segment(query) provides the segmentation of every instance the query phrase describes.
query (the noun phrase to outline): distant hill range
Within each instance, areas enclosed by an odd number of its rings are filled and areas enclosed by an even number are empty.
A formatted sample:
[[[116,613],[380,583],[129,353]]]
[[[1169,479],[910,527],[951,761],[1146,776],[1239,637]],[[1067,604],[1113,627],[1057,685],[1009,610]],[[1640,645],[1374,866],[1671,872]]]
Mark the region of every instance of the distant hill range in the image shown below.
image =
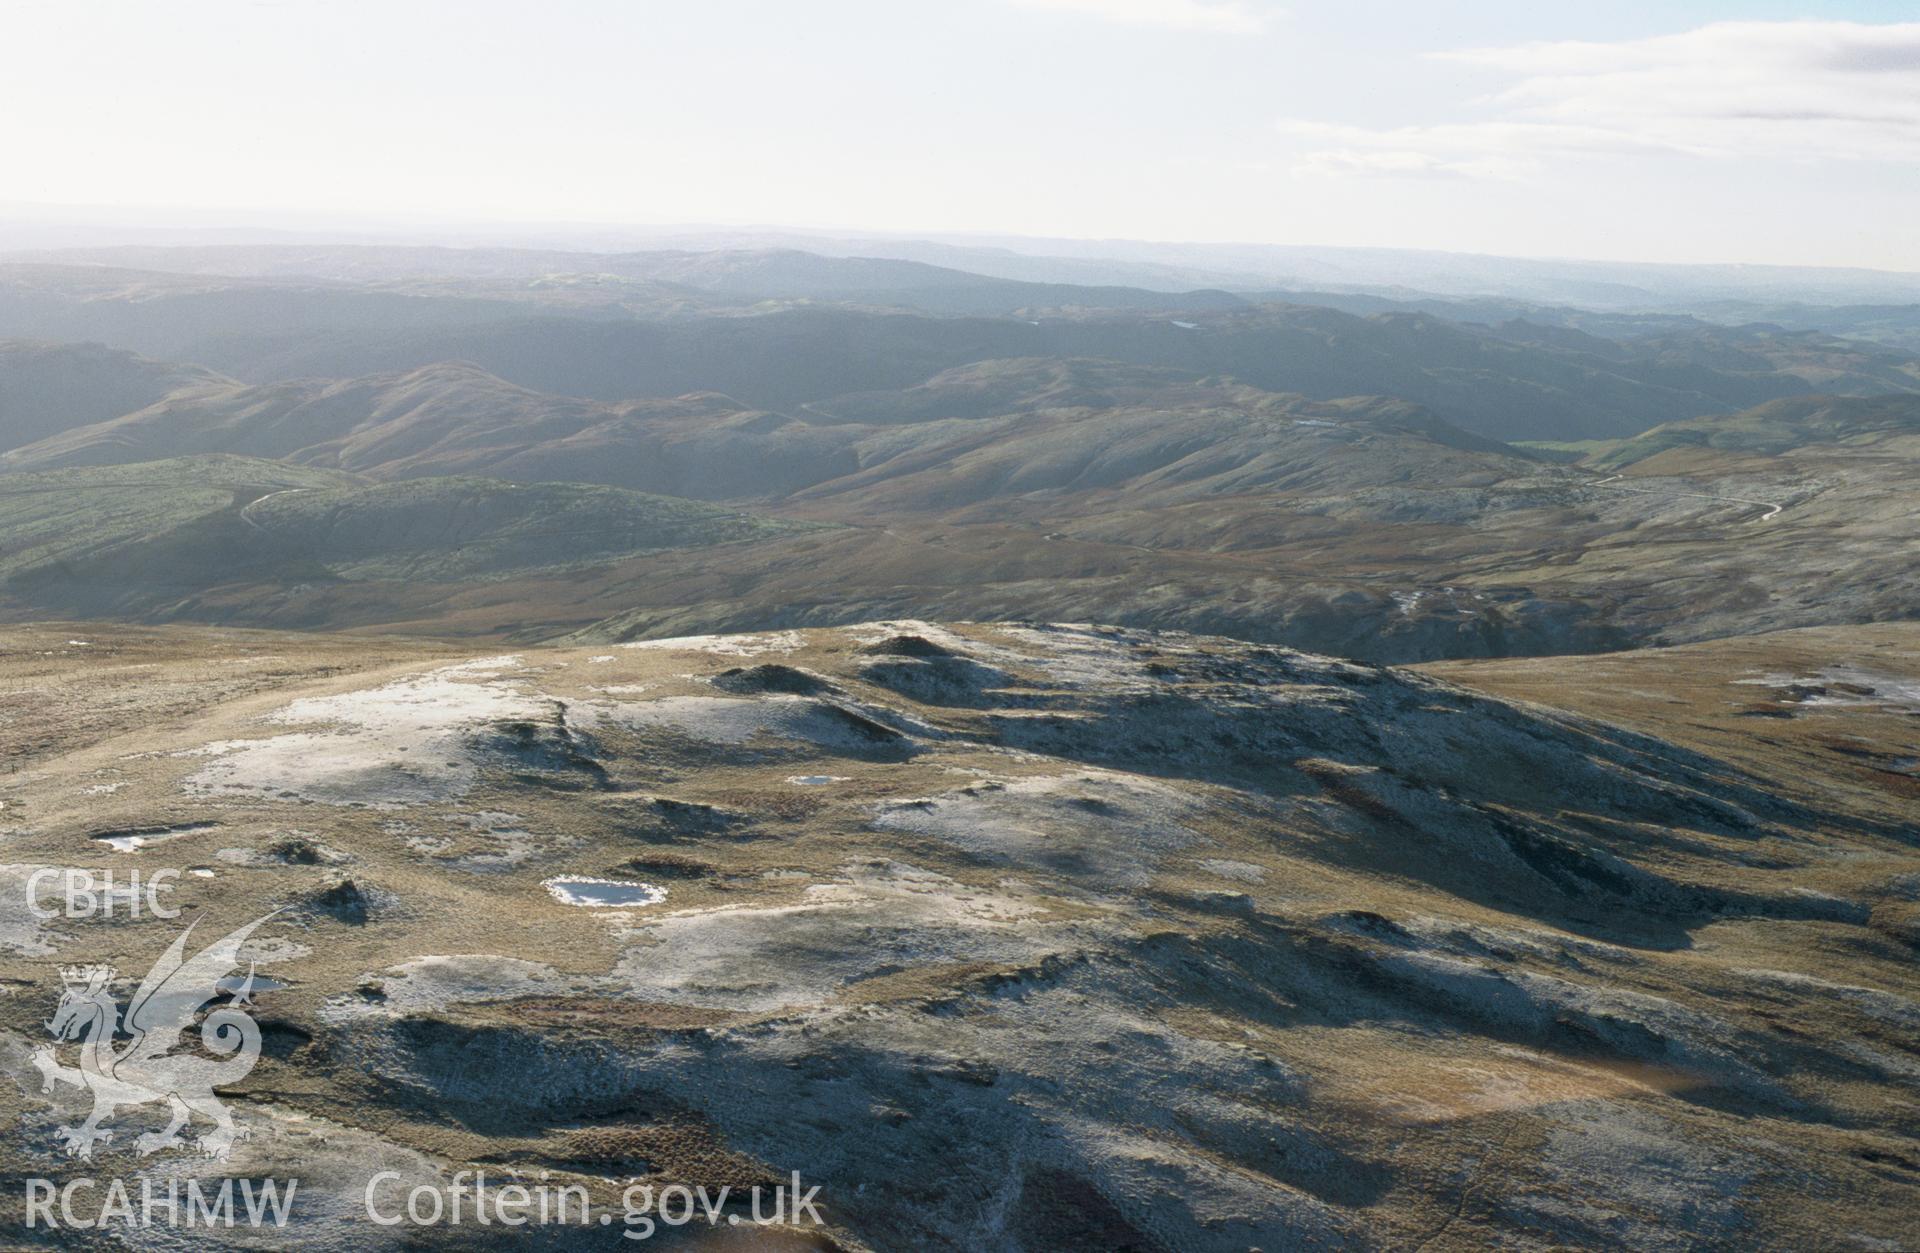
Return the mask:
[[[832,256],[778,247],[630,252],[266,247],[114,251],[0,265],[0,333],[30,337],[0,344],[0,610],[539,638],[605,639],[894,617],[1071,619],[1207,631],[1385,660],[1593,650],[1741,631],[1914,616],[1913,406],[1920,405],[1920,359],[1904,348],[1834,333],[1799,306],[1798,323],[1726,325],[1669,310],[1534,305],[1516,297],[1073,284],[966,272],[916,257]],[[1900,311],[1850,308],[1835,318],[1898,330]]]
[[[1911,396],[1857,397],[1807,396],[1772,402],[1739,414],[1710,416],[1661,425],[1590,458],[1596,468],[1617,469],[1640,465],[1665,454],[1721,454],[1731,458],[1744,454],[1769,457],[1792,456],[1812,448],[1831,448],[1836,455],[1850,454],[1862,459],[1904,452],[1920,454],[1920,402]]]
[[[716,391],[755,407],[788,411],[848,394],[908,388],[941,371],[997,358],[1096,358],[1233,379],[1250,386],[1323,399],[1385,394],[1422,405],[1458,427],[1501,440],[1575,440],[1627,436],[1661,423],[1816,392],[1876,394],[1920,388],[1920,358],[1900,349],[1811,330],[1717,326],[1695,320],[1584,317],[1480,303],[1441,317],[1430,304],[1351,312],[1214,291],[1178,293],[1013,283],[912,263],[774,253],[656,253],[584,258],[562,253],[347,250],[194,253],[189,259],[270,273],[234,277],[65,265],[0,265],[0,334],[103,343],[165,359],[188,360],[252,384],[404,373],[447,361],[469,361],[504,380],[537,391],[613,402]],[[614,271],[548,271],[557,264],[620,266]]]
[[[360,377],[254,383],[92,346],[30,346],[0,354],[0,398],[28,416],[0,442],[64,426],[0,453],[0,581],[20,610],[542,638],[559,633],[602,639],[904,616],[1069,618],[1205,630],[1388,660],[1589,650],[1747,630],[1920,614],[1914,580],[1897,578],[1916,542],[1912,489],[1920,395],[1784,397],[1744,410],[1682,420],[1549,455],[1507,445],[1394,395],[1317,399],[1208,374],[1104,358],[1045,356],[973,360],[891,387],[866,387],[778,408],[712,391],[618,401],[550,394],[458,360]],[[64,352],[100,393],[151,403],[97,422],[86,411],[21,405]],[[974,326],[974,321],[817,310],[694,321],[695,328],[760,336],[793,325]],[[531,326],[679,334],[679,322],[553,320]],[[1369,320],[1299,309],[1308,325]]]
[[[474,245],[450,249],[409,243],[287,244],[285,234],[226,232],[213,244],[204,232],[193,244],[163,230],[116,231],[119,240],[148,240],[141,245],[97,246],[68,233],[74,245],[46,250],[53,237],[38,235],[42,250],[14,256],[210,274],[339,277],[342,264],[354,264],[357,276],[397,269],[444,274],[525,264],[513,258],[542,257],[544,271],[608,269],[579,259],[619,258],[636,254],[805,253],[824,258],[900,261],[1017,282],[1088,287],[1131,287],[1163,292],[1201,290],[1354,292],[1394,298],[1493,299],[1626,312],[1696,312],[1715,302],[1809,306],[1920,305],[1920,274],[1845,267],[1624,262],[1518,257],[1398,248],[1080,240],[978,235],[930,236],[866,235],[770,228],[571,228],[484,232]],[[27,248],[32,237],[0,227],[0,247]],[[509,240],[537,241],[534,246],[499,246]]]

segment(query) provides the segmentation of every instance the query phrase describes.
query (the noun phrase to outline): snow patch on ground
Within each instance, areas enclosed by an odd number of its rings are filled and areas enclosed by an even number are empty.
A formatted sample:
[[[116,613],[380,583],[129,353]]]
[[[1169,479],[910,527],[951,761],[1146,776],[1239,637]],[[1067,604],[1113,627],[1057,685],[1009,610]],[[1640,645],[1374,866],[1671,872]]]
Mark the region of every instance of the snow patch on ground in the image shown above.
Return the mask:
[[[963,656],[986,657],[1004,661],[1020,661],[1026,658],[1017,651],[963,636],[943,626],[918,619],[873,621],[843,629],[856,642],[863,645],[877,644],[902,636],[917,636],[954,654]]]
[[[609,724],[629,731],[668,730],[712,744],[743,745],[760,736],[807,742],[830,748],[871,748],[897,740],[904,744],[904,732],[886,723],[902,723],[927,736],[938,735],[936,731],[890,711],[846,709],[813,698],[782,695],[767,695],[750,698],[683,696],[640,702],[598,702],[574,707],[571,722],[580,729],[591,730]],[[874,719],[872,727],[862,726],[862,719]]]
[[[795,630],[760,634],[700,635],[623,643],[620,647],[627,649],[701,652],[731,656],[754,656],[773,652],[790,653],[804,646],[804,639]]]
[[[1076,884],[1094,884],[1106,889],[1144,886],[1166,856],[1206,839],[1184,823],[1200,815],[1202,806],[1170,786],[1111,772],[1087,771],[1065,775],[976,784],[935,797],[887,803],[873,821],[874,828],[939,839],[989,861],[1052,874]]]
[[[470,814],[445,814],[444,822],[463,824],[469,833],[468,840],[482,845],[480,851],[444,859],[447,864],[463,870],[480,871],[503,871],[522,864],[537,853],[549,851],[554,841],[544,839],[528,829],[522,816],[516,813],[497,811],[484,811]],[[446,838],[436,842],[429,837],[416,836],[408,843],[417,850],[431,854],[443,854],[456,843]]]
[[[1075,929],[1069,923],[1047,928],[1029,921],[1037,907],[1013,897],[964,887],[938,876],[908,875],[810,887],[800,904],[766,908],[728,908],[665,916],[633,931],[636,942],[615,967],[614,976],[634,997],[708,1007],[762,1012],[824,1003],[849,984],[882,974],[962,961],[1026,961],[1070,945]]]
[[[1920,681],[1887,675],[1848,665],[1837,665],[1822,669],[1811,676],[1795,676],[1777,672],[1733,681],[1736,685],[1768,687],[1786,692],[1787,698],[1802,706],[1844,708],[1880,707],[1911,713],[1920,712]]]
[[[1920,1032],[1920,1002],[1880,989],[1842,983],[1786,971],[1745,968],[1736,968],[1733,973],[1760,981],[1825,995],[1849,1004],[1862,1012],[1909,1034]]]
[[[384,808],[456,798],[475,785],[480,762],[469,733],[490,721],[542,717],[551,707],[523,691],[517,682],[496,677],[519,663],[515,657],[496,657],[445,667],[368,690],[300,699],[268,717],[273,723],[317,728],[263,739],[219,741],[195,751],[216,759],[183,781],[187,792],[209,796],[234,794]]]
[[[1237,881],[1251,883],[1261,883],[1265,881],[1267,872],[1265,868],[1256,864],[1226,859],[1203,859],[1198,863],[1201,869],[1217,876]]]
[[[371,1009],[387,1015],[434,1011],[456,1004],[562,993],[569,990],[568,981],[549,965],[501,955],[429,955],[396,967],[394,973],[379,980],[382,999],[372,1007],[357,995],[335,997],[320,1007],[321,1020],[336,1023],[365,1015]]]

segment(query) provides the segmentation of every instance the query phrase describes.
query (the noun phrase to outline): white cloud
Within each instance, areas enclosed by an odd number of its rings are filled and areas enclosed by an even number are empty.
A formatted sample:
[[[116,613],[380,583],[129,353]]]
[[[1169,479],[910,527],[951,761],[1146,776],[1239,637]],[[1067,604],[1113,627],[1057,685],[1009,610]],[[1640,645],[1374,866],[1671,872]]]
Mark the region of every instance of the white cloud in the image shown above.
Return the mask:
[[[1311,173],[1349,173],[1518,179],[1537,171],[1550,157],[1570,155],[1633,154],[1675,150],[1670,146],[1599,126],[1507,121],[1372,128],[1283,120],[1278,129],[1309,145],[1296,168]]]
[[[1309,172],[1525,177],[1560,159],[1606,152],[1886,162],[1920,162],[1920,23],[1873,25],[1843,22],[1720,22],[1681,34],[1612,43],[1565,41],[1437,53],[1433,56],[1513,77],[1508,86],[1474,103],[1482,118],[1458,123],[1379,128],[1345,127],[1285,120],[1280,129],[1311,143],[1299,166]]]
[[[1221,33],[1251,34],[1265,30],[1269,15],[1245,0],[1011,0],[1017,6],[1079,14],[1119,24]]]

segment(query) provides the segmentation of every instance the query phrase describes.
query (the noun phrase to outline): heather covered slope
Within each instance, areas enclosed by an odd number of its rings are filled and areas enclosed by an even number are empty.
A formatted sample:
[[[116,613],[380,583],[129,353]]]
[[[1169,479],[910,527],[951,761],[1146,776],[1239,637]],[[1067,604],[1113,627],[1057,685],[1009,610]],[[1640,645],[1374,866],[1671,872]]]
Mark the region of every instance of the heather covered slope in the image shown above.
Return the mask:
[[[1725,454],[1730,462],[1745,454],[1757,457],[1791,457],[1808,453],[1847,457],[1912,457],[1920,448],[1920,398],[1902,395],[1867,397],[1819,395],[1773,402],[1739,414],[1702,417],[1658,426],[1589,459],[1589,464],[1599,469],[1624,470],[1673,451],[1676,460],[1691,455]]]
[[[281,908],[248,956],[277,985],[254,993],[270,1047],[228,1097],[247,1136],[227,1160],[165,1159],[204,1178],[299,1175],[303,1198],[285,1248],[463,1247],[466,1231],[347,1223],[374,1169],[442,1187],[464,1168],[574,1182],[615,1211],[625,1180],[738,1187],[802,1172],[842,1249],[988,1245],[1039,1253],[1092,1230],[1105,1248],[1483,1247],[1880,1247],[1901,1242],[1920,1194],[1910,968],[1919,914],[1910,737],[1920,646],[1911,627],[1813,632],[1657,653],[1448,668],[1449,681],[1217,639],[1086,627],[905,623],[495,655],[364,639],[60,625],[0,632],[9,764],[0,793],[11,857],[0,892],[20,893],[30,866],[186,867],[194,913],[225,929]],[[0,1167],[59,1179],[131,1168],[141,1112],[86,1165],[62,1158],[52,1136],[81,1098],[32,1069],[63,964],[84,959],[142,971],[179,929],[151,919],[39,926],[24,914],[0,935],[0,1099],[17,1125]],[[623,1244],[615,1223],[542,1234],[569,1247]],[[1605,711],[1607,720],[1476,693],[1475,686]],[[624,907],[572,904],[592,882],[636,894]],[[146,829],[135,852],[104,841]]]
[[[380,486],[341,472],[240,457],[211,456],[9,475],[0,479],[0,589],[17,603],[58,605],[71,612],[135,615],[192,614],[198,597],[220,587],[242,587],[256,614],[269,614],[299,589],[355,584],[350,596],[388,602],[390,612],[404,615],[408,584],[419,580],[486,581],[547,575],[666,550],[746,543],[813,529],[713,505],[577,483],[519,484],[472,478],[427,478]]]
[[[1912,578],[1913,360],[1894,350],[1772,327],[1616,318],[1601,335],[1574,321],[1474,323],[1391,307],[1361,316],[1320,307],[1245,304],[1164,312],[1080,306],[1019,317],[938,317],[831,302],[854,284],[928,280],[924,266],[773,251],[629,254],[603,277],[565,269],[565,254],[266,250],[242,276],[38,265],[0,267],[0,312],[45,326],[168,327],[234,376],[95,346],[18,345],[0,361],[0,490],[20,521],[0,598],[10,616],[94,614],[330,629],[395,628],[443,635],[594,639],[841,623],[886,616],[1071,618],[1213,632],[1381,661],[1583,651],[1824,623],[1890,620],[1920,615]],[[109,484],[146,482],[145,464],[220,457],[251,459],[262,493],[324,481],[369,493],[322,513],[320,496],[288,495],[238,521],[245,493],[209,497],[205,520],[185,527],[143,487],[118,503]],[[37,475],[86,469],[105,477],[66,479],[107,512],[48,512]],[[692,295],[680,311],[587,310],[603,278],[634,297]],[[1491,439],[1488,432],[1617,435],[1541,454]],[[96,542],[121,517],[155,523],[139,541]],[[711,512],[623,499],[620,490],[706,502]],[[526,288],[511,299],[461,292],[468,283]],[[744,304],[749,289],[778,281],[789,294]],[[955,292],[1001,282],[958,275]]]
[[[315,470],[345,467],[389,480],[391,490],[360,499],[409,502],[409,521],[359,512],[419,541],[406,583],[345,587],[313,570],[346,571],[330,531],[302,539],[302,526],[332,527],[320,494],[282,494],[206,537],[203,573],[181,578],[190,554],[59,569],[12,590],[40,612],[113,612],[271,625],[380,626],[538,637],[618,617],[617,632],[851,620],[879,613],[1078,614],[1302,640],[1349,651],[1384,633],[1397,657],[1606,644],[1567,607],[1542,608],[1503,592],[1506,621],[1400,613],[1385,587],[1368,598],[1401,627],[1381,633],[1377,617],[1330,605],[1380,564],[1372,556],[1299,584],[1276,577],[1303,540],[1312,550],[1376,524],[1426,547],[1465,541],[1466,502],[1505,492],[1527,509],[1530,491],[1577,500],[1577,475],[1456,429],[1405,403],[1367,398],[1328,403],[1111,362],[1022,360],[971,367],[929,379],[904,415],[879,409],[869,395],[791,415],[756,412],[714,395],[614,406],[525,392],[466,365],[347,383],[242,387],[217,404],[198,397],[15,452],[12,466],[236,443]],[[803,533],[754,532],[764,543],[695,552],[683,545],[582,542],[525,565],[503,586],[498,562],[433,557],[437,497],[402,485],[474,473],[535,480],[549,497],[568,478],[723,500],[771,500]],[[480,543],[448,523],[444,544]],[[43,475],[21,472],[0,479],[26,487]],[[566,579],[537,574],[566,565]]]
[[[814,529],[693,501],[582,483],[510,483],[491,479],[435,477],[381,485],[280,491],[245,507],[241,521],[282,551],[306,555],[340,577],[351,579],[496,579],[628,559],[641,554],[747,542]]]
[[[1522,317],[1487,326],[1473,308],[1452,317],[1392,305],[1364,315],[1201,290],[1180,293],[1008,282],[904,261],[760,250],[606,255],[402,249],[399,260],[344,251],[315,259],[300,250],[247,263],[260,277],[43,264],[0,264],[0,333],[79,339],[203,363],[254,384],[403,373],[463,359],[526,389],[610,401],[719,391],[755,408],[785,411],[852,393],[906,389],[943,370],[1003,357],[1103,358],[1236,379],[1260,388],[1323,399],[1384,393],[1421,405],[1456,425],[1493,438],[1560,440],[1628,436],[1659,423],[1815,391],[1863,394],[1920,389],[1913,353],[1811,331],[1656,319],[1608,337]]]
[[[0,451],[27,445],[70,429],[110,420],[144,408],[176,392],[194,394],[232,384],[214,372],[193,366],[153,360],[97,344],[0,339]]]
[[[1064,616],[1213,631],[1381,660],[1593,650],[1637,642],[1679,642],[1782,628],[1920,617],[1920,585],[1910,576],[1917,542],[1911,398],[1785,400],[1748,413],[1661,427],[1581,465],[1555,465],[1477,442],[1412,409],[1374,400],[1312,405],[1190,383],[1142,400],[1099,375],[1115,408],[1034,410],[992,420],[923,422],[890,439],[908,454],[863,458],[864,470],[805,492],[790,509],[868,527],[835,543],[852,548],[830,603],[762,553],[735,567],[724,605],[693,581],[668,577],[680,601],[631,605],[594,632],[617,640],[709,622],[738,628],[908,611],[979,617]],[[782,617],[754,620],[731,609],[746,603],[785,606]],[[943,438],[924,454],[912,441],[936,430]],[[971,404],[971,378],[953,404]]]
[[[236,515],[245,502],[268,493],[297,488],[334,487],[354,481],[347,475],[237,457],[206,457],[137,465],[16,475],[0,478],[0,578],[46,577],[180,531],[198,533],[208,519]],[[228,555],[208,548],[194,558],[209,567],[226,561]]]
[[[1575,439],[1628,435],[1664,421],[1816,390],[1787,366],[1806,352],[1796,344],[1770,352],[1741,351],[1737,363],[1700,363],[1656,338],[1620,356],[1520,342],[1489,330],[1415,314],[1350,315],[1323,308],[1278,306],[1176,317],[1096,315],[1041,318],[939,318],[816,305],[743,317],[627,321],[548,319],[396,334],[275,335],[247,329],[193,346],[195,358],[254,381],[408,370],[446,359],[467,359],[524,387],[607,399],[718,390],[755,406],[782,410],[846,393],[909,387],[944,369],[993,358],[1096,357],[1205,375],[1227,374],[1254,386],[1326,399],[1356,394],[1388,394],[1426,406],[1456,425],[1501,439]],[[1912,361],[1892,350],[1855,346],[1854,356]]]
[[[123,416],[0,453],[0,471],[115,464],[213,452],[263,457],[393,479],[432,475],[484,474],[508,479],[594,481],[699,498],[864,495],[884,480],[887,499],[875,507],[922,512],[1043,491],[1064,492],[1165,481],[1215,495],[1281,484],[1300,473],[1352,477],[1355,467],[1312,469],[1314,439],[1346,423],[1419,445],[1442,462],[1409,473],[1447,479],[1472,460],[1491,476],[1530,470],[1525,454],[1457,429],[1406,402],[1364,397],[1322,403],[1215,379],[1094,359],[986,361],[940,373],[909,390],[840,396],[784,414],[755,410],[713,393],[614,404],[528,391],[468,363],[447,362],[402,374],[192,390]],[[922,477],[930,467],[943,467],[965,485],[941,488]]]
[[[1915,469],[1920,463],[1920,406],[1912,397],[1852,398],[1822,396],[1770,403],[1747,412],[1665,425],[1590,457],[1595,491],[1634,498],[1649,522],[1589,547],[1561,571],[1571,595],[1607,588],[1670,620],[1661,636],[1675,641],[1829,622],[1866,622],[1920,618],[1920,589],[1911,573],[1920,524],[1914,501]]]
[[[123,463],[213,452],[282,459],[360,472],[408,473],[465,472],[548,437],[570,435],[612,416],[608,406],[520,389],[467,364],[449,362],[407,373],[350,380],[299,380],[264,386],[233,384],[215,391],[195,390],[4,454],[0,467],[18,469]]]
[[[1219,378],[1103,360],[1018,358],[955,367],[899,391],[847,393],[783,414],[708,393],[616,404],[528,391],[463,362],[346,382],[217,385],[5,454],[0,489],[30,487],[36,465],[138,457],[176,447],[243,447],[280,458],[284,471],[351,472],[390,486],[348,511],[361,535],[391,524],[407,555],[333,552],[334,531],[303,541],[301,526],[335,527],[317,497],[280,497],[273,543],[260,525],[206,530],[199,558],[173,544],[163,559],[63,567],[9,589],[16,616],[105,612],[267,626],[398,627],[435,633],[625,640],[660,634],[840,623],[882,616],[1062,617],[1214,632],[1382,661],[1583,651],[1790,627],[1920,616],[1913,579],[1911,399],[1810,397],[1664,426],[1569,465],[1467,433],[1416,405],[1373,396],[1319,402]],[[569,482],[708,501],[714,544],[632,542],[620,508],[606,515],[606,534],[518,550],[521,540],[474,532],[511,493],[489,487],[485,501],[402,484],[478,477],[538,484],[568,531],[618,496]],[[800,530],[756,526],[747,545],[730,520],[742,511],[779,516]],[[316,578],[370,561],[407,579]],[[524,536],[545,524],[501,523]]]
[[[183,394],[115,419],[0,453],[0,471],[130,463],[173,456],[225,452],[350,471],[381,479],[480,474],[522,481],[580,481],[710,499],[775,497],[844,472],[856,465],[851,449],[860,430],[822,431],[805,421],[747,408],[724,396],[708,393],[616,404],[536,392],[506,382],[469,363],[445,362],[411,371],[343,381],[303,380]]]

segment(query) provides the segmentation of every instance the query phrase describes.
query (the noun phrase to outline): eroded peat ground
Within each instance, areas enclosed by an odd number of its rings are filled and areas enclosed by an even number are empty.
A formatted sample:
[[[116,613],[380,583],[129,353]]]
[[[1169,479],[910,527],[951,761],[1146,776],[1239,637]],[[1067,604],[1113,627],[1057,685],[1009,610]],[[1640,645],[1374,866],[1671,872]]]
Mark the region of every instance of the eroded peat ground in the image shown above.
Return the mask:
[[[10,1120],[0,1207],[19,1220],[22,1179],[168,1172],[303,1180],[291,1228],[248,1238],[310,1248],[465,1247],[460,1229],[370,1226],[361,1205],[370,1173],[437,1187],[463,1169],[577,1183],[614,1214],[625,1180],[741,1188],[802,1173],[828,1226],[663,1229],[656,1242],[718,1247],[1455,1248],[1610,1243],[1642,1248],[1898,1246],[1920,1206],[1920,1014],[1910,975],[1920,928],[1914,746],[1920,627],[1822,629],[1643,653],[1389,669],[1207,637],[1087,627],[897,624],[488,654],[375,638],[58,625],[0,632],[1,781],[0,1098]],[[214,937],[277,909],[246,948],[264,1055],[225,1096],[243,1133],[227,1159],[136,1151],[165,1113],[128,1108],[87,1164],[64,1156],[55,1131],[85,1115],[84,1097],[38,1071],[65,964],[112,963],[121,1000],[190,919]],[[177,871],[178,918],[33,918],[26,887],[36,867]],[[518,1234],[528,1243],[620,1245],[617,1222]],[[171,1247],[157,1230],[118,1233],[134,1247]]]

